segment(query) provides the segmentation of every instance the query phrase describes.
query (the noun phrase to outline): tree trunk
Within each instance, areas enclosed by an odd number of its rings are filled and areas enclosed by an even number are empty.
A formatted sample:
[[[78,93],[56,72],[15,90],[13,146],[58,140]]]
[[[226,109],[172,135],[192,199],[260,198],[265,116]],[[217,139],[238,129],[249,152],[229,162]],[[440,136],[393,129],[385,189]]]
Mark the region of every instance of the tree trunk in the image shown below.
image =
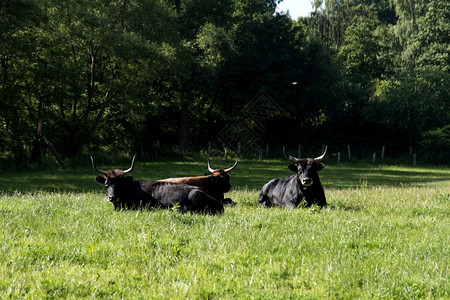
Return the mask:
[[[60,166],[64,169],[65,169],[65,166],[62,160],[51,142],[44,136],[42,138],[44,142],[50,149],[54,155],[56,160]]]

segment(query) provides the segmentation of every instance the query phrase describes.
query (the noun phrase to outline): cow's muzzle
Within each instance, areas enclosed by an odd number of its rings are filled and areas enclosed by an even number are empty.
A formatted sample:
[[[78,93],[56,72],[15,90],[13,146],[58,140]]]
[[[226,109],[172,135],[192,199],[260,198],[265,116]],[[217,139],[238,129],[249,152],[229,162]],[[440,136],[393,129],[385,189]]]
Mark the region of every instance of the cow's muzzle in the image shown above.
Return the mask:
[[[112,203],[115,203],[119,200],[117,196],[114,195],[110,196],[112,195],[108,195],[108,201]]]
[[[313,180],[310,178],[303,178],[302,177],[301,182],[302,185],[307,187],[312,185],[313,184]]]

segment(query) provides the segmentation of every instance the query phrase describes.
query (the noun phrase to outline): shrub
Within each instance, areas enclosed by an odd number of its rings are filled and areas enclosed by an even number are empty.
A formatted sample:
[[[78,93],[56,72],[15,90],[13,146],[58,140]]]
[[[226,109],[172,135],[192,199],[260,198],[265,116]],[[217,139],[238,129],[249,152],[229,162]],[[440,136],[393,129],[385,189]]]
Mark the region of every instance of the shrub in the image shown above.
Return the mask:
[[[443,127],[428,131],[423,134],[423,138],[421,142],[421,149],[420,153],[424,160],[435,163],[442,164],[446,162],[450,161],[450,124]]]

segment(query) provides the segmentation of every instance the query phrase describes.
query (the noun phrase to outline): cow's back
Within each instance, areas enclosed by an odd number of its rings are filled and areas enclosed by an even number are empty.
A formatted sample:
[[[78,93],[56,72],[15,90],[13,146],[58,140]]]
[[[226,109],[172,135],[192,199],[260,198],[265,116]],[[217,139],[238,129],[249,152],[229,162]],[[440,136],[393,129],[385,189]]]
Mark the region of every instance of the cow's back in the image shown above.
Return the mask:
[[[223,205],[218,201],[204,192],[198,187],[185,184],[156,181],[149,184],[149,188],[151,188],[153,198],[159,203],[159,206],[167,208],[169,207],[178,206],[183,211],[205,212],[213,214],[218,213],[222,213],[224,210]]]
[[[167,182],[172,183],[185,184],[198,187],[206,193],[224,204],[237,204],[229,198],[224,198],[224,193],[228,192],[231,189],[230,178],[225,172],[226,176],[222,175],[209,175],[193,177],[186,177],[170,178],[158,180],[158,182]]]
[[[190,191],[195,187],[190,186],[182,184],[172,183],[155,181],[147,183],[147,188],[151,194],[153,199],[161,206],[166,208],[172,206],[176,203],[180,203],[186,200]]]
[[[281,179],[273,179],[267,183],[263,186],[258,197],[258,203],[263,206],[285,206],[289,208],[295,208],[299,204],[303,197],[301,192],[296,181],[297,180],[295,175],[290,176]]]
[[[158,182],[174,183],[179,184],[184,184],[197,187],[208,193],[209,188],[209,176],[201,176],[197,177],[186,177],[170,178],[158,180]]]
[[[152,191],[150,187],[152,182],[148,181],[131,181],[129,185],[124,188],[120,190],[119,198],[120,200],[114,204],[115,208],[117,209],[121,208],[134,209],[142,207],[153,207],[157,206],[157,202],[152,195]]]
[[[272,197],[275,186],[276,186],[280,179],[272,179],[261,188],[257,201],[259,205],[263,206],[267,206],[269,207],[274,205],[273,201],[273,197]]]
[[[182,210],[197,212],[203,212],[213,214],[219,213],[223,213],[224,209],[223,204],[211,196],[204,192],[200,189],[196,188],[191,190],[189,194],[184,203],[181,203]]]

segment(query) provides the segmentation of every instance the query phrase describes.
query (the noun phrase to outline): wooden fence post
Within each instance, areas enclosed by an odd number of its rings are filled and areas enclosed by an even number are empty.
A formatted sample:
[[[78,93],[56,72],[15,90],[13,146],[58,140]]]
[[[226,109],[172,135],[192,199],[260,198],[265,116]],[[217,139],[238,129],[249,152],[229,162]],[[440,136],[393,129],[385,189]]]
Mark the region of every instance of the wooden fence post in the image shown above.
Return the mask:
[[[351,154],[350,145],[347,145],[348,159],[351,159]]]
[[[337,156],[338,158],[338,164],[340,164],[340,160],[341,152],[338,152]]]
[[[385,147],[383,144],[381,154],[381,159],[384,160],[385,151]]]
[[[269,143],[267,143],[266,146],[266,152],[265,157],[267,160],[269,153]]]

